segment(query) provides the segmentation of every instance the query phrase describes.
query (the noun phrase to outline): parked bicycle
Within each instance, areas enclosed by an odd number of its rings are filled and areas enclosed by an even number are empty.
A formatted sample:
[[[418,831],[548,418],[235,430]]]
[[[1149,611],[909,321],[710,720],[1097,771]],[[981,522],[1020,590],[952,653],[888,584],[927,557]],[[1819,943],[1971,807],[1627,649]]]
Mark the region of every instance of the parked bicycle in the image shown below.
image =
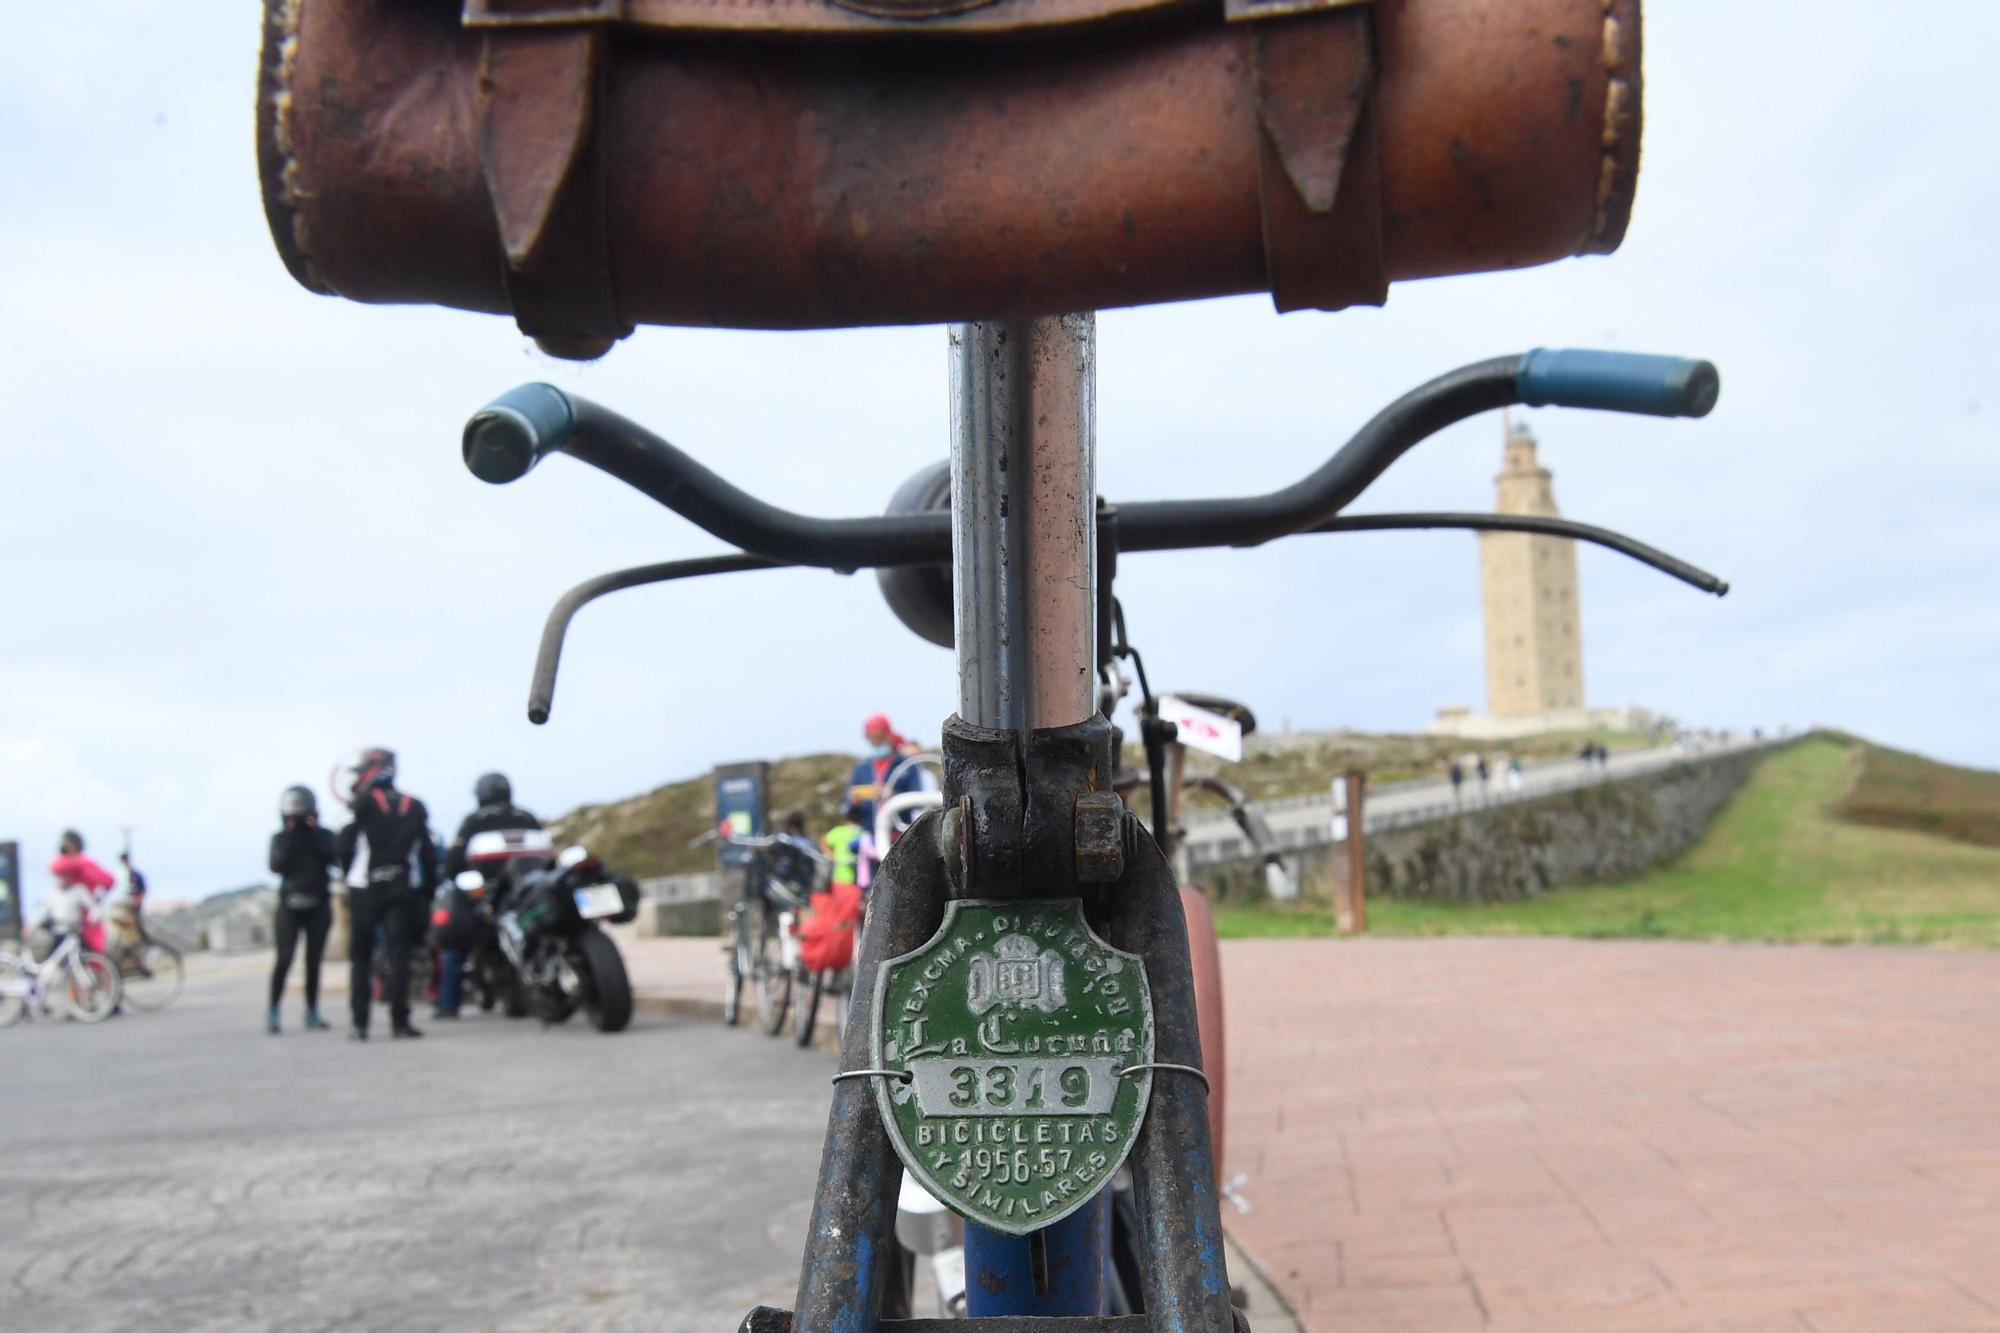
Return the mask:
[[[98,1023],[111,1016],[118,1008],[121,992],[118,968],[103,954],[84,949],[77,933],[67,933],[40,963],[34,961],[24,942],[23,953],[0,950],[0,1027],[10,1026],[31,1014],[57,1013],[81,1022]]]
[[[1556,517],[1434,513],[1345,516],[1341,512],[1405,451],[1455,421],[1512,404],[1583,407],[1671,416],[1705,416],[1720,388],[1708,363],[1613,353],[1537,352],[1470,365],[1418,388],[1382,411],[1314,473],[1279,492],[1242,498],[1099,505],[1091,423],[1094,321],[1080,316],[953,328],[956,423],[949,504],[843,521],[800,517],[751,498],[633,422],[543,384],[521,387],[474,416],[463,437],[467,466],[486,481],[514,481],[554,451],[600,466],[743,551],[620,572],[572,589],[551,614],[530,695],[530,717],[547,718],[564,630],[577,608],[606,591],[690,577],[796,565],[881,569],[905,624],[935,641],[946,626],[959,656],[959,713],[944,725],[944,809],[925,814],[895,845],[875,882],[846,1041],[795,1312],[753,1311],[747,1330],[868,1328],[910,1306],[909,1264],[892,1237],[896,1196],[906,1172],[965,1219],[966,1311],[974,1317],[1156,1311],[1155,1329],[1230,1328],[1197,988],[1182,893],[1156,843],[1114,792],[1115,738],[1098,682],[1124,641],[1114,632],[1111,582],[1123,553],[1256,544],[1298,534],[1413,528],[1519,531],[1591,541],[1718,595],[1722,580],[1614,532]],[[1129,1271],[1106,1263],[1117,1177],[1129,1165],[1133,1187],[1118,1203],[1136,1250]],[[1163,736],[1148,751],[1155,828],[1168,829]],[[762,935],[739,922],[732,989],[757,966]]]
[[[792,1010],[794,984],[808,975],[801,956],[798,925],[826,871],[827,859],[799,839],[773,835],[740,835],[709,832],[691,841],[693,847],[720,840],[745,853],[741,895],[731,908],[726,928],[723,1022],[733,1026],[740,1022],[742,993],[747,984],[751,991],[760,1025],[769,1036],[778,1034]],[[800,1045],[809,1044],[821,993],[826,989],[823,981],[812,989],[810,1003],[799,1005]]]
[[[140,914],[114,905],[109,909],[106,953],[116,967],[121,981],[123,1003],[140,1012],[157,1012],[178,997],[185,985],[185,965],[182,947],[151,931]]]

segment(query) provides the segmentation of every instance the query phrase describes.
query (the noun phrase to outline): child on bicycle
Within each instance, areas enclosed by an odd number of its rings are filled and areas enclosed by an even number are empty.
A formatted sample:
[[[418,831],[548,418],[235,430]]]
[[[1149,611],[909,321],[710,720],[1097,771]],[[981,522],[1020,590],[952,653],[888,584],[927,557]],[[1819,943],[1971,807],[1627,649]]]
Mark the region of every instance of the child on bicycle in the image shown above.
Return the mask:
[[[60,883],[41,901],[39,917],[29,927],[49,932],[51,952],[72,934],[81,936],[96,908],[96,902],[90,891],[80,883]]]
[[[65,830],[59,841],[58,854],[50,863],[49,870],[56,880],[56,892],[44,909],[53,919],[67,923],[58,927],[57,944],[64,933],[79,932],[84,948],[102,952],[103,947],[102,928],[95,920],[98,900],[115,885],[114,877],[98,863],[84,853],[84,838],[74,830]]]

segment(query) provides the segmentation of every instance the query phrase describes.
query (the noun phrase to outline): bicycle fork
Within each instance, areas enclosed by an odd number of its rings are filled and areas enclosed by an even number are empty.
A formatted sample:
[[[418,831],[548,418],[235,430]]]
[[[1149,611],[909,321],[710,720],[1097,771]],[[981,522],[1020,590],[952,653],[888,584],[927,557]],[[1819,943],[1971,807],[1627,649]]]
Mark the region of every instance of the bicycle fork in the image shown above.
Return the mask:
[[[1100,586],[1094,455],[1094,321],[1086,315],[953,328],[953,579],[961,706],[944,730],[945,809],[925,815],[889,852],[874,886],[843,1049],[795,1312],[759,1308],[742,1323],[744,1333],[866,1333],[907,1326],[887,1298],[902,1282],[893,1225],[903,1165],[883,1116],[890,1100],[878,1092],[886,963],[927,946],[957,910],[1045,912],[1055,899],[1080,902],[1071,984],[1061,981],[1064,959],[999,949],[974,1009],[1011,994],[1050,1011],[1085,987],[1086,935],[1137,958],[1150,999],[1150,1056],[1090,1062],[1071,1093],[1095,1099],[1099,1072],[1112,1081],[1147,1068],[1150,1093],[1126,1152],[1135,1180],[1146,1311],[1129,1328],[1214,1333],[1241,1326],[1229,1302],[1186,929],[1174,876],[1152,839],[1112,791],[1114,730],[1098,709],[1096,685],[1107,600]],[[1050,1226],[1020,1234],[967,1222],[967,1313],[1001,1333],[1104,1330],[1107,1173],[1091,1177],[1094,1196]],[[958,1124],[1008,1127],[1005,1114],[984,1109]],[[968,1060],[979,1071],[1004,1062]]]

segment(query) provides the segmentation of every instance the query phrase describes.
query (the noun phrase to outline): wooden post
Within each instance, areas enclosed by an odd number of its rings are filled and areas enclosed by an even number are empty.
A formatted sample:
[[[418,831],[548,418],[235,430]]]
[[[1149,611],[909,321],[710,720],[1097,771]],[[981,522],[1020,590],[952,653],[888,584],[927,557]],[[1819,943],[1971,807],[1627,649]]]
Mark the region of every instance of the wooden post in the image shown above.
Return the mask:
[[[1364,824],[1365,772],[1350,769],[1342,777],[1345,787],[1346,845],[1348,868],[1344,890],[1336,907],[1337,929],[1343,934],[1364,934],[1367,926],[1365,881],[1366,871]]]

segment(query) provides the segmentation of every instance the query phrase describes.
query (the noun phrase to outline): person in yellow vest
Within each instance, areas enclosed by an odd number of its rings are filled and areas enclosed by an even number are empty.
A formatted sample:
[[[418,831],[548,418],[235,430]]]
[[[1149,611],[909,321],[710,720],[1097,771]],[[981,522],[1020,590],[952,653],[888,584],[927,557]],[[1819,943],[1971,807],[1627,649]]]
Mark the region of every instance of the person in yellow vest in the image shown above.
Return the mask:
[[[861,814],[858,803],[850,802],[843,812],[844,820],[826,833],[821,840],[821,848],[831,863],[830,884],[858,884],[858,875],[863,843],[866,833],[859,821]]]

